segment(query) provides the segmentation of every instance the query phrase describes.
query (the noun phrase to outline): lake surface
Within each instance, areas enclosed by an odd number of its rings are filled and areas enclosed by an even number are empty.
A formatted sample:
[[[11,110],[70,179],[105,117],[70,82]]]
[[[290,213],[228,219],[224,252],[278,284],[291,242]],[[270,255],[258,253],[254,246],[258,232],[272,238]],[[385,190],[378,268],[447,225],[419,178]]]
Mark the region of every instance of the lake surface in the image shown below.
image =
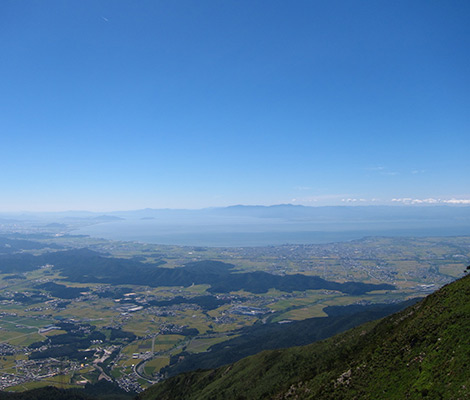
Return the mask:
[[[315,244],[353,240],[368,236],[457,236],[470,235],[470,226],[463,225],[451,226],[445,226],[431,222],[424,222],[414,223],[399,221],[395,223],[377,221],[373,222],[351,223],[329,223],[303,224],[270,222],[260,223],[257,219],[240,221],[236,223],[217,223],[213,221],[206,223],[180,223],[171,224],[153,220],[126,220],[92,225],[75,230],[72,234],[80,234],[113,240],[134,241],[157,244],[217,247],[232,247],[263,246],[287,244]]]

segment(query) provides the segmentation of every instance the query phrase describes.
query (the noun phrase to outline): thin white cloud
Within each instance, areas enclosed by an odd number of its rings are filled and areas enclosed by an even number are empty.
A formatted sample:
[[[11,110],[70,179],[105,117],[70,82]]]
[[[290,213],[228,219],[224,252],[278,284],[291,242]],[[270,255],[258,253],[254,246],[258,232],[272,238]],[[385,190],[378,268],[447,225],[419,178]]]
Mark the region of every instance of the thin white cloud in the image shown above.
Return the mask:
[[[408,204],[452,204],[456,205],[461,204],[470,204],[470,199],[454,199],[456,198],[448,199],[444,199],[428,198],[424,199],[412,198],[394,198],[390,201],[397,203]]]
[[[450,204],[470,204],[470,199],[449,199],[451,200],[446,200],[445,203]]]
[[[332,194],[330,195],[325,195],[311,196],[294,198],[291,200],[292,202],[303,203],[323,203],[321,204],[335,203],[339,201],[343,198],[345,198],[351,196],[351,194]]]
[[[366,168],[366,170],[375,172],[381,175],[390,176],[394,176],[399,174],[399,173],[395,171],[391,171],[387,168],[383,166],[374,166],[376,167],[372,167]]]
[[[291,203],[303,204],[314,203],[321,205],[341,204],[350,205],[387,204],[393,203],[407,205],[470,205],[470,199],[459,199],[455,198],[445,199],[428,197],[430,198],[416,198],[408,197],[387,199],[379,198],[364,198],[348,196],[342,197],[338,195],[327,195],[323,196],[316,196],[301,198],[292,198]]]
[[[441,203],[440,199],[429,198],[425,199],[409,198],[394,198],[390,201],[405,204],[434,204]]]
[[[362,198],[344,198],[340,200],[343,202],[348,203],[365,202],[369,201],[369,200]]]

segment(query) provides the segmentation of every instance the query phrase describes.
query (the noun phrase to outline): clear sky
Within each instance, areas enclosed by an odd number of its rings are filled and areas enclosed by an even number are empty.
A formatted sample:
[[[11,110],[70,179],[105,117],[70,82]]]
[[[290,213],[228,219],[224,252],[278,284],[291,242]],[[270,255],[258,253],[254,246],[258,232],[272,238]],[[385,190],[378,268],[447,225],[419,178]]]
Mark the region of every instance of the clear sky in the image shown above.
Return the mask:
[[[464,203],[470,199],[470,1],[388,1],[166,0],[56,0],[0,1],[0,211],[89,209],[101,211],[146,208],[196,208],[237,204],[268,204],[289,203],[310,205],[432,203]]]

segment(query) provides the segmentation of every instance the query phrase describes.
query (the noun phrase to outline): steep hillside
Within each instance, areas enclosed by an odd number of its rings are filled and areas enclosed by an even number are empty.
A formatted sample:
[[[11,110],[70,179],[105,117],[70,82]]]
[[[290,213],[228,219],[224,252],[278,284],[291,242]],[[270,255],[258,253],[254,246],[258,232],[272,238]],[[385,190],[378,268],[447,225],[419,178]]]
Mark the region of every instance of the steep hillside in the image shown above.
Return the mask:
[[[461,399],[470,398],[470,277],[467,276],[445,287],[416,304],[380,321],[371,322],[327,340],[306,346],[274,351],[267,351],[244,359],[234,364],[216,369],[179,375],[154,386],[139,396],[140,400],[163,399],[288,399],[292,398],[307,399]]]
[[[328,338],[370,321],[374,321],[399,311],[417,302],[418,298],[404,302],[389,304],[374,304],[362,306],[348,306],[328,307],[324,310],[327,314],[336,312],[338,315],[305,319],[301,321],[293,321],[287,324],[279,324],[275,323],[259,324],[242,328],[234,338],[213,345],[206,352],[192,353],[184,351],[173,356],[170,365],[161,371],[169,377],[198,369],[211,369],[239,361],[243,358],[259,353],[264,350],[271,350],[304,345]]]
[[[44,387],[22,392],[0,392],[0,400],[130,400],[135,396],[131,393],[127,393],[120,389],[116,386],[106,381],[100,381],[99,383],[92,385],[86,385],[85,389],[62,389],[54,387]]]

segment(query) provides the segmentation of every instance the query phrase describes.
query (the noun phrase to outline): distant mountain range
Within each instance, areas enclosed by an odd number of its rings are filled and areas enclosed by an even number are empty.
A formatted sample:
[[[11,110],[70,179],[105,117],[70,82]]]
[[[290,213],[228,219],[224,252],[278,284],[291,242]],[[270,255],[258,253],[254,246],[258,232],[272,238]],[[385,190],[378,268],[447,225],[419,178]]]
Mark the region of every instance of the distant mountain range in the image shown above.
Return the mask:
[[[196,210],[172,209],[149,209],[130,211],[113,212],[107,214],[129,219],[140,218],[194,217],[205,217],[212,216],[264,218],[280,219],[299,222],[306,221],[361,221],[368,220],[372,221],[406,219],[418,220],[423,219],[429,220],[444,219],[461,219],[470,222],[470,206],[464,206],[336,206],[329,206],[317,207],[287,204],[280,205],[264,206],[236,205],[218,208],[208,208]]]
[[[141,218],[156,217],[166,215],[218,215],[249,216],[259,218],[294,218],[298,217],[345,218],[350,218],[354,217],[369,218],[376,216],[386,216],[390,218],[395,218],[401,216],[413,216],[417,218],[440,218],[450,215],[470,217],[470,206],[462,205],[424,205],[370,206],[322,206],[318,207],[289,204],[278,204],[270,206],[254,205],[236,205],[224,207],[215,207],[196,209],[158,208],[148,208],[136,210],[100,212],[86,211],[33,212],[11,213],[0,213],[0,221],[15,222],[33,218],[48,219],[57,218],[61,219],[68,218],[92,218],[105,220],[118,217],[125,218]]]
[[[470,206],[450,206],[446,205],[410,206],[322,206],[318,207],[287,204],[269,206],[253,205],[236,205],[225,207],[219,207],[196,209],[154,209],[150,208],[137,210],[101,212],[99,213],[88,211],[44,212],[0,213],[0,222],[17,222],[27,220],[36,220],[93,219],[105,222],[123,219],[149,219],[185,217],[231,216],[236,217],[269,218],[292,220],[339,220],[343,221],[366,220],[390,220],[403,218],[410,219],[440,219],[444,218],[459,219],[463,218],[466,222],[470,221]]]

